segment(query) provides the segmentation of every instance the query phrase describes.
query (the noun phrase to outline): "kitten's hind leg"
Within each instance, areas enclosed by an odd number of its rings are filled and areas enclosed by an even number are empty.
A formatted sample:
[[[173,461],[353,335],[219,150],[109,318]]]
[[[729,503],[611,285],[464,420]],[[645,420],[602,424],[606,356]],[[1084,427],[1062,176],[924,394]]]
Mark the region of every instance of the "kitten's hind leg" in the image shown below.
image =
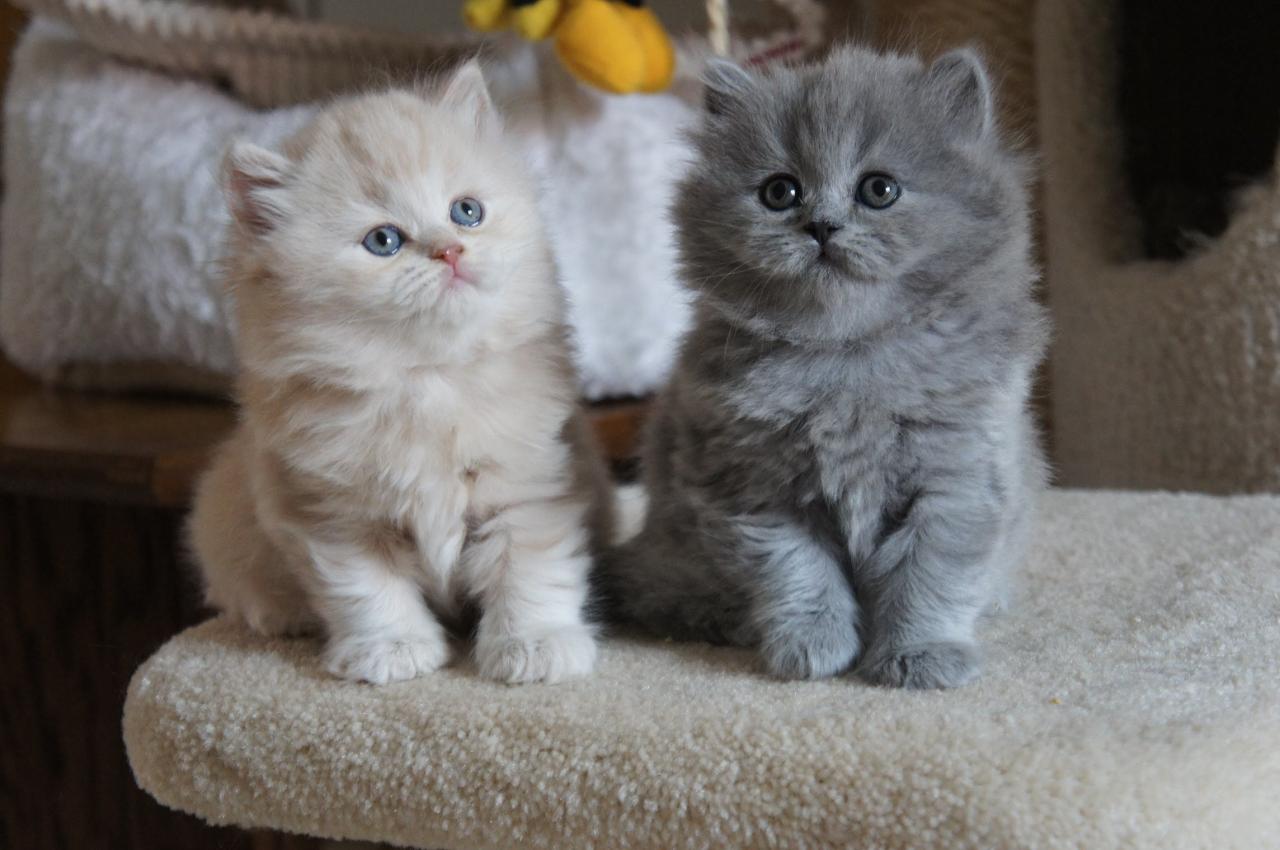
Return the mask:
[[[268,539],[257,518],[245,463],[243,438],[238,435],[219,449],[211,466],[199,482],[187,528],[188,543],[202,574],[207,604],[245,623],[254,631],[268,636],[301,633],[318,625],[300,585],[285,563],[283,553]]]
[[[812,679],[833,676],[851,667],[861,648],[858,626],[859,612],[849,580],[838,558],[805,530],[793,523],[749,520],[737,522],[742,554],[750,571],[749,582],[753,590],[751,614],[765,666],[775,676],[790,679]]]

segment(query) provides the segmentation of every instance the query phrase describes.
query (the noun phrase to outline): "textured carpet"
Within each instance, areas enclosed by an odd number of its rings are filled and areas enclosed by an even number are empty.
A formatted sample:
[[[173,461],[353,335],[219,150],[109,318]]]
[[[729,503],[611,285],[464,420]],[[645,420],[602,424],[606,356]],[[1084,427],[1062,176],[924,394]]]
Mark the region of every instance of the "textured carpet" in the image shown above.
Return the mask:
[[[1004,850],[1008,848],[1280,848],[1280,498],[1062,492],[1046,497],[1038,539],[1009,612],[984,627],[988,664],[979,683],[954,693],[910,693],[876,689],[852,679],[802,684],[773,682],[758,674],[749,653],[615,638],[606,644],[596,676],[570,684],[511,688],[480,681],[467,665],[410,683],[377,688],[334,681],[317,667],[315,643],[258,640],[216,619],[174,638],[137,672],[129,692],[123,727],[137,781],[160,801],[212,821],[426,847],[465,848],[880,848]]]

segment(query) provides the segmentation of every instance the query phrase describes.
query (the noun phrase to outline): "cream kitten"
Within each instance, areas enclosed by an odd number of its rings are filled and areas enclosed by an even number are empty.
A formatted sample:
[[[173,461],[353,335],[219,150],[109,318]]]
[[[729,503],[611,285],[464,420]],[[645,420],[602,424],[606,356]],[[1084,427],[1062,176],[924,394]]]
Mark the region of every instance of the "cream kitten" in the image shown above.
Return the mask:
[[[200,483],[190,530],[211,603],[267,635],[320,626],[327,637],[326,665],[337,676],[377,683],[413,678],[447,663],[450,647],[443,625],[461,625],[476,608],[475,656],[482,675],[507,682],[553,681],[590,672],[596,653],[593,631],[582,619],[589,565],[587,526],[604,531],[608,481],[576,404],[576,383],[566,339],[563,300],[525,166],[505,142],[478,66],[470,62],[433,99],[398,91],[335,103],[286,146],[283,155],[240,143],[229,154],[225,173],[235,223],[228,270],[239,326],[241,424]]]

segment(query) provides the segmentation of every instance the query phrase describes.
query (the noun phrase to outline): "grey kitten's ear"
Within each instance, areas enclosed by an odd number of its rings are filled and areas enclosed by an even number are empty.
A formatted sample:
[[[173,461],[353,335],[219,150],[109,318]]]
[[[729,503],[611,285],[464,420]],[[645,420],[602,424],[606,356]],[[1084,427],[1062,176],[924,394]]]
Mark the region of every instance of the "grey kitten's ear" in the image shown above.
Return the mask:
[[[944,112],[950,123],[972,138],[979,138],[991,132],[995,125],[994,100],[990,79],[977,52],[970,48],[961,48],[944,54],[935,60],[927,72],[928,83],[943,99]]]
[[[247,232],[258,235],[268,232],[283,220],[280,193],[292,171],[292,163],[283,156],[248,142],[236,141],[229,149],[224,159],[223,167],[224,183],[233,220]]]
[[[492,127],[498,122],[498,115],[488,89],[480,63],[477,59],[471,58],[457,68],[444,88],[441,101],[447,108],[460,111],[474,116],[478,128]]]
[[[716,58],[708,61],[703,73],[703,81],[705,85],[705,103],[707,111],[713,115],[722,115],[731,110],[744,99],[754,88],[756,83],[752,76],[743,68],[730,60]]]

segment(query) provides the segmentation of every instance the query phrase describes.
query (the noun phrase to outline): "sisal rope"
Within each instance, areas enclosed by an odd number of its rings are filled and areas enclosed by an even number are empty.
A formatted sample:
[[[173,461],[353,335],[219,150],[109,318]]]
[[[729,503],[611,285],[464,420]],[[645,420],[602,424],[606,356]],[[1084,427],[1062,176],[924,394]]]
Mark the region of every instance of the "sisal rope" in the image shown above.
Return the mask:
[[[707,0],[706,5],[708,24],[708,39],[714,53],[719,56],[728,56],[730,49],[730,37],[728,0]]]

